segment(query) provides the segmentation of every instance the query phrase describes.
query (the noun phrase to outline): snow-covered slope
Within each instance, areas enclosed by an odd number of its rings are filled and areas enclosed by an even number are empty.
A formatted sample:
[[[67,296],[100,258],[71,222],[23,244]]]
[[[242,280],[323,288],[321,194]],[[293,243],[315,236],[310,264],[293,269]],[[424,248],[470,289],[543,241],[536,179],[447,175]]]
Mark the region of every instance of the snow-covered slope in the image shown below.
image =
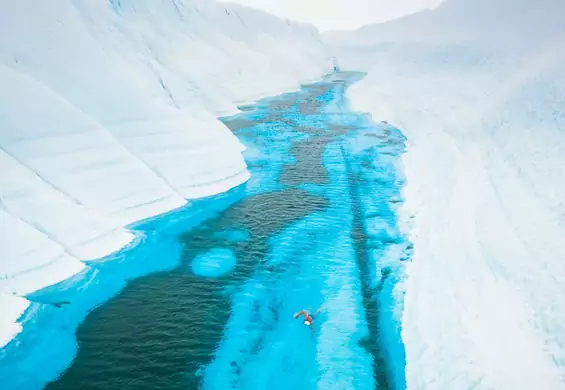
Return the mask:
[[[372,112],[375,120],[387,120],[400,127],[408,137],[409,150],[404,159],[407,178],[405,213],[414,216],[411,235],[416,250],[406,278],[402,336],[406,349],[408,389],[565,389],[565,170],[565,2],[560,0],[526,1],[449,0],[437,9],[382,25],[369,26],[335,39],[342,66],[368,70],[368,77],[349,91],[355,108]]]
[[[298,86],[300,82],[319,77],[328,66],[328,58],[317,31],[313,27],[281,20],[264,13],[232,5],[222,5],[210,0],[100,0],[42,2],[27,0],[12,1],[2,0],[0,4],[0,249],[0,347],[19,330],[14,322],[25,307],[25,300],[17,297],[60,281],[80,271],[85,266],[83,262],[101,257],[119,249],[131,241],[134,235],[123,226],[184,205],[186,200],[224,191],[246,180],[249,176],[241,153],[243,146],[215,117],[235,111],[237,103]]]

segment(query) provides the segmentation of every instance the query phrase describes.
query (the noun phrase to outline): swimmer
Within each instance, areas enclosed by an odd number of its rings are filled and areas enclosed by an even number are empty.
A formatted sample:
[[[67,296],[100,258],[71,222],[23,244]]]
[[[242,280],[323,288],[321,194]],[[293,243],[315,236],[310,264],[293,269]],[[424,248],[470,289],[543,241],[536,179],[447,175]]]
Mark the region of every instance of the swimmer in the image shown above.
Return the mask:
[[[321,306],[313,315],[311,314],[306,310],[302,310],[294,314],[294,319],[297,319],[300,315],[304,316],[304,323],[305,325],[310,327],[310,328],[314,333],[314,329],[313,325],[314,321],[314,316],[315,316],[322,310]]]

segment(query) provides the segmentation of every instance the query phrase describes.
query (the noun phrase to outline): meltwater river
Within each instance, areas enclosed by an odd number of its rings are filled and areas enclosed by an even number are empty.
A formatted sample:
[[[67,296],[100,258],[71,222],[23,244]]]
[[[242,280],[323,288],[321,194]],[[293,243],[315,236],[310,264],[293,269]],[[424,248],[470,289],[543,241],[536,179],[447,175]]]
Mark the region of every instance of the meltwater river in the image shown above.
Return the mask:
[[[411,245],[398,227],[397,215],[403,181],[400,157],[405,149],[405,138],[399,130],[387,124],[373,123],[369,116],[350,111],[344,94],[348,86],[363,76],[358,73],[342,73],[294,92],[263,100],[241,108],[241,114],[221,119],[248,148],[244,154],[252,176],[249,182],[224,194],[193,202],[190,206],[132,227],[143,234],[138,243],[67,282],[37,293],[21,334],[0,356],[0,375],[11,388],[38,388],[47,385],[47,389],[297,389],[404,389],[404,351],[400,338],[399,318],[402,311],[402,295],[396,287],[403,274],[403,263],[410,259]],[[302,309],[315,310],[322,306],[312,332],[292,314]]]

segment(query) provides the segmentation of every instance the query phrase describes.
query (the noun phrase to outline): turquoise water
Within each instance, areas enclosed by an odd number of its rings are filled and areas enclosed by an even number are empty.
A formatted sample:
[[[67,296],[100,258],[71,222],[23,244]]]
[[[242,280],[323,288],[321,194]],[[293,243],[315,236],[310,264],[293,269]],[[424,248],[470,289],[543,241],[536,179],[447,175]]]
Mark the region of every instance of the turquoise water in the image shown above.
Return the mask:
[[[33,295],[36,302],[26,315],[23,333],[0,354],[0,382],[11,388],[40,388],[47,384],[48,389],[301,389],[313,386],[335,389],[404,389],[404,355],[399,326],[403,298],[397,283],[403,277],[403,263],[410,258],[411,245],[397,227],[397,215],[403,179],[399,157],[404,151],[404,137],[397,128],[373,123],[365,114],[351,112],[344,97],[346,86],[363,76],[357,73],[342,73],[343,82],[326,81],[302,87],[300,91],[266,99],[245,108],[240,115],[222,119],[248,148],[244,154],[252,175],[251,181],[222,195],[200,200],[185,208],[134,226],[139,235],[138,243],[116,255],[109,261],[96,263],[74,279]],[[303,308],[314,311],[321,306],[312,332],[292,315]]]

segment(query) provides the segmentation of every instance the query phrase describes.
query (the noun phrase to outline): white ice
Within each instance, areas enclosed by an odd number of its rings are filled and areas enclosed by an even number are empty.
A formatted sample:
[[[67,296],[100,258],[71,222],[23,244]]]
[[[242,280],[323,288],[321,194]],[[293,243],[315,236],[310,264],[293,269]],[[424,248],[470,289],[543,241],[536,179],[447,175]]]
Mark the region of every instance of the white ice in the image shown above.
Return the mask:
[[[389,120],[408,136],[408,153],[403,157],[407,178],[405,215],[415,253],[408,267],[402,337],[406,348],[406,373],[408,389],[565,389],[565,128],[565,3],[559,0],[527,1],[449,0],[437,9],[331,38],[343,67],[369,71],[368,77],[351,89],[349,96],[356,109],[371,112],[376,121]]]
[[[70,277],[85,267],[84,262],[102,257],[119,249],[131,241],[134,236],[125,225],[180,207],[192,199],[225,191],[247,180],[250,176],[241,153],[244,147],[216,117],[237,111],[236,106],[263,96],[299,87],[300,82],[314,79],[329,68],[329,57],[317,31],[311,26],[281,20],[262,12],[205,0],[151,0],[73,1],[41,2],[23,0],[0,2],[0,249],[0,346],[9,341],[21,326],[16,322],[27,304],[22,296]]]
[[[17,319],[22,315],[29,305],[29,303],[26,299],[19,297],[0,293],[0,307],[2,307],[2,315],[9,319]],[[4,320],[0,322],[0,347],[2,347],[8,343],[11,339],[21,331],[21,324],[15,321],[8,321]]]

